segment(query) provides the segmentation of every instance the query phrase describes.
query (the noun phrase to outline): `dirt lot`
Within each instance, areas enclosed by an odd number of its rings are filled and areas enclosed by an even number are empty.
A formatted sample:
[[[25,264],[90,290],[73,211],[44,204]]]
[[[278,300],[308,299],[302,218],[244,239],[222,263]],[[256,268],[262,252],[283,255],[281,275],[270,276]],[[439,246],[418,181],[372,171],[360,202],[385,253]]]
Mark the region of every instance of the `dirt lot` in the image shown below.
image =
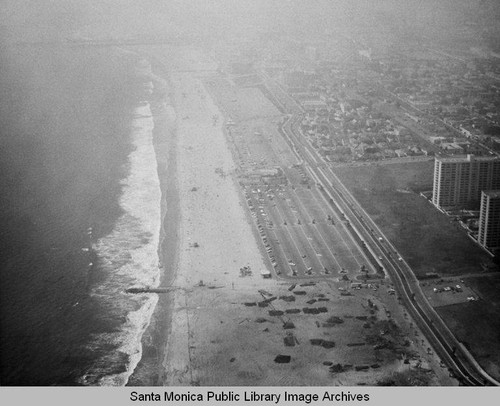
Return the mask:
[[[440,316],[445,319],[450,328],[459,340],[463,342],[483,368],[490,374],[498,380],[500,376],[500,360],[499,341],[500,323],[498,322],[499,316],[498,312],[493,309],[484,300],[472,303],[465,303],[441,307],[436,309]]]
[[[432,306],[435,307],[445,306],[455,304],[468,302],[472,298],[477,299],[478,295],[471,288],[461,281],[464,280],[459,277],[455,277],[453,278],[448,278],[432,279],[421,283],[421,288]]]
[[[436,309],[440,315],[446,319],[451,329],[462,342],[470,349],[472,353],[484,368],[488,372],[498,380],[500,376],[500,298],[498,294],[500,287],[500,275],[486,275],[488,276],[464,278],[464,285],[468,287],[475,293],[479,300],[460,304],[447,306]]]
[[[449,276],[483,271],[480,264],[491,261],[488,255],[477,246],[456,223],[436,209],[415,191],[432,188],[432,177],[434,162],[398,163],[394,164],[351,167],[339,167],[334,169],[340,178],[400,252],[419,278],[430,272],[436,272],[442,275]]]

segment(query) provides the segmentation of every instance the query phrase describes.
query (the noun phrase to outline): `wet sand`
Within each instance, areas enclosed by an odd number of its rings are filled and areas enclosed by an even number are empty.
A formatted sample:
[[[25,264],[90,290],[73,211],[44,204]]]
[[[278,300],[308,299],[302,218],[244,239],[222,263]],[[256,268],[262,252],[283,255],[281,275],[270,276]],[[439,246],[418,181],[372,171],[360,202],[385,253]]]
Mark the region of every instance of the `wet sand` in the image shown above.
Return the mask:
[[[155,116],[155,145],[163,197],[162,202],[163,224],[159,249],[163,272],[161,286],[169,289],[170,293],[162,294],[149,327],[143,337],[143,358],[129,380],[128,385],[193,385],[199,383],[193,361],[194,341],[198,335],[205,337],[208,330],[198,325],[198,310],[210,303],[209,308],[215,312],[205,319],[220,329],[215,323],[222,324],[218,318],[221,308],[228,306],[226,292],[229,288],[236,301],[240,291],[256,292],[261,283],[259,271],[265,267],[249,222],[241,203],[236,184],[232,176],[235,166],[223,133],[223,117],[212,102],[199,80],[191,74],[174,73],[171,78],[172,91],[171,98],[175,105],[177,119],[175,122],[165,114]],[[249,266],[255,273],[252,277],[239,278],[239,269],[243,266]],[[213,117],[216,113],[219,117],[217,125],[213,126]],[[212,363],[213,367],[220,369],[217,364]],[[227,337],[233,333],[227,330]]]
[[[366,334],[365,319],[369,316],[366,304],[368,298],[375,299],[369,291],[354,292],[353,296],[345,299],[330,281],[320,281],[316,285],[300,288],[305,293],[289,303],[279,297],[294,296],[288,289],[292,282],[262,278],[259,271],[266,268],[262,251],[257,242],[258,233],[249,214],[234,175],[236,167],[223,131],[225,119],[194,72],[172,72],[171,80],[177,118],[174,137],[165,144],[157,139],[157,151],[162,190],[166,187],[167,207],[160,253],[164,267],[163,286],[172,290],[161,296],[153,320],[143,340],[144,350],[143,360],[129,381],[130,385],[201,386],[256,386],[345,385],[372,384],[396,372],[406,371],[420,361],[427,368],[438,370],[436,357],[424,355],[424,348],[416,344],[417,337],[407,351],[416,354],[413,361],[406,363],[397,359],[394,353],[387,354],[374,351],[371,345],[355,346]],[[319,305],[326,307],[326,313],[315,315],[305,314],[304,307],[310,307],[308,301],[328,298]],[[405,331],[408,323],[402,320],[404,311],[395,302],[388,305]],[[329,316],[341,316],[346,322],[334,329],[322,326]],[[346,372],[332,375],[326,362],[351,365]],[[442,371],[437,371],[439,378],[430,373],[429,384],[453,384],[444,378]],[[312,345],[310,339],[335,341],[335,349]],[[290,363],[281,364],[274,361],[277,355],[290,355]],[[296,339],[294,346],[287,346],[284,341],[291,332]],[[241,277],[239,269],[245,266],[251,267],[251,275]],[[377,316],[379,320],[388,319],[381,302]],[[284,327],[284,321],[292,321],[296,327],[288,332]],[[266,297],[277,297],[270,305],[261,305]],[[269,312],[274,309],[284,312],[282,316],[275,317]],[[286,312],[299,309],[300,314]],[[356,366],[367,367],[358,372]],[[177,195],[167,192],[177,190]]]
[[[177,137],[175,112],[172,105],[173,101],[168,94],[164,99],[154,104],[153,114],[155,123],[153,132],[156,155],[158,173],[162,195],[161,204],[162,219],[160,233],[160,244],[158,250],[160,262],[161,278],[159,288],[170,289],[171,284],[177,268],[179,247],[179,219],[180,213],[177,176]],[[162,363],[165,345],[170,328],[172,294],[159,294],[158,302],[149,325],[142,338],[142,358],[128,382],[128,386],[154,386],[161,385],[163,372]],[[161,72],[162,77],[167,77],[166,72]],[[163,85],[168,88],[166,81]]]

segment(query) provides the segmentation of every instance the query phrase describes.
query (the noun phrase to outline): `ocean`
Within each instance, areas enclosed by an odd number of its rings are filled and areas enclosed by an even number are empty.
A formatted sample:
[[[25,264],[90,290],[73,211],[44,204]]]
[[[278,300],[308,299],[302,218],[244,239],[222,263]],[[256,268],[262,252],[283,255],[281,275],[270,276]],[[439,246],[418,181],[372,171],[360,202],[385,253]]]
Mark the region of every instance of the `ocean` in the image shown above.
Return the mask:
[[[161,216],[160,207],[161,196],[152,133],[154,124],[148,99],[152,81],[144,74],[144,60],[129,52],[108,49],[50,48],[2,49],[0,125],[0,213],[2,226],[0,236],[0,385],[124,385],[141,356],[141,338],[156,304],[156,295],[125,293],[128,287],[157,286],[160,278],[158,248]]]

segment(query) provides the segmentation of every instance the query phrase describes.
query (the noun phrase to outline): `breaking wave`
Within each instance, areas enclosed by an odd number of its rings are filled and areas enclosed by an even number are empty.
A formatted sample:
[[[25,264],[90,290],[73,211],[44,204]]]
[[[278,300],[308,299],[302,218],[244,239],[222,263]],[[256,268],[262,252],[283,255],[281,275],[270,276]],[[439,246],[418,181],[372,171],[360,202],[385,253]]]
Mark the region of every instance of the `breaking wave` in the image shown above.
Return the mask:
[[[141,338],[149,323],[158,299],[157,294],[128,294],[125,290],[131,287],[157,287],[160,282],[160,276],[158,250],[160,233],[161,213],[160,205],[161,195],[152,132],[154,125],[149,104],[135,108],[131,132],[131,142],[134,150],[129,154],[128,175],[121,183],[122,191],[119,204],[123,211],[111,233],[97,241],[92,247],[97,259],[97,277],[90,293],[93,300],[106,310],[105,314],[111,315],[108,321],[113,325],[113,330],[95,334],[87,348],[92,351],[102,354],[94,365],[81,379],[81,384],[88,385],[119,386],[125,385],[141,358],[142,351]]]

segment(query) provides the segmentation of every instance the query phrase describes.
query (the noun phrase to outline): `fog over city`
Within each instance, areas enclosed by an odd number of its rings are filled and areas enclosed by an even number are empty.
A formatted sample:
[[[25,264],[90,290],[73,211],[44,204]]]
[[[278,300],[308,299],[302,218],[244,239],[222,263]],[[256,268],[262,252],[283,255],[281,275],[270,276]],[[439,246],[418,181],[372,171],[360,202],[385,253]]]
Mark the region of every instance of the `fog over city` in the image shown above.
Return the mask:
[[[0,386],[211,386],[215,387],[498,386],[500,381],[499,255],[500,251],[500,4],[494,0],[142,0],[3,0],[0,6],[0,253]],[[257,390],[250,401],[276,401]],[[196,400],[171,391],[172,400]],[[135,391],[135,400],[154,400]],[[284,401],[306,401],[293,395]]]
[[[374,2],[366,0],[346,1],[313,0],[307,4],[300,0],[265,1],[261,0],[246,1],[242,0],[166,0],[148,0],[140,2],[125,0],[99,0],[11,1],[3,1],[2,30],[18,38],[58,37],[79,33],[83,35],[133,37],[139,35],[182,35],[186,34],[230,38],[237,32],[245,29],[252,31],[265,29],[284,33],[301,32],[304,36],[324,34],[324,30],[363,28],[375,32],[390,27],[413,33],[430,35],[435,34],[437,38],[455,35],[462,25],[479,25],[473,40],[490,41],[490,46],[499,46],[493,38],[498,32],[498,6],[495,1],[481,0],[406,1],[388,0]]]

